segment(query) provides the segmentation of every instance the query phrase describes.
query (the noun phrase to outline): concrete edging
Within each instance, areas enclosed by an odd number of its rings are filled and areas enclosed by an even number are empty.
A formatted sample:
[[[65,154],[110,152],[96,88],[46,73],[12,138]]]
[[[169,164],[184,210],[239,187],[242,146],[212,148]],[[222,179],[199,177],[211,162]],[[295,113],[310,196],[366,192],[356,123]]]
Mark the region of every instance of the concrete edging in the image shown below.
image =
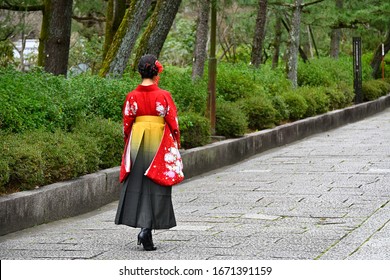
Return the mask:
[[[119,177],[119,166],[80,177],[76,179],[45,186],[36,190],[21,192],[0,197],[0,236],[13,232],[37,225],[89,212],[118,199],[120,190]],[[382,111],[390,106],[390,94],[377,100],[356,105],[340,110],[333,111],[317,116],[282,125],[275,128],[256,132],[237,139],[229,139],[204,146],[187,150],[182,153],[185,174],[187,179],[221,167],[236,163],[249,157],[276,147],[282,146],[315,134],[339,127],[346,124],[358,121]]]

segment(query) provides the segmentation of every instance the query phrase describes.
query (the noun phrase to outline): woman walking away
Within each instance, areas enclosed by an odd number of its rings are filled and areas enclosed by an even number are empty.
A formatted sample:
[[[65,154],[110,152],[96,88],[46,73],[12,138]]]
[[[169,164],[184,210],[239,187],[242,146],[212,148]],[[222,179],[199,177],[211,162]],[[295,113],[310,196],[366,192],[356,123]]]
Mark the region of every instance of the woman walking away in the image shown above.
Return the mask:
[[[176,226],[176,222],[171,197],[172,186],[182,181],[184,177],[182,170],[183,166],[179,151],[180,145],[180,134],[176,107],[170,93],[158,87],[159,74],[164,69],[154,55],[145,55],[140,60],[138,67],[142,80],[141,84],[127,95],[123,108],[123,126],[125,146],[122,158],[120,173],[120,180],[123,184],[115,220],[115,224],[122,224],[136,228],[141,228],[138,238],[138,245],[142,244],[145,250],[149,251],[156,250],[152,238],[152,229],[168,229]]]

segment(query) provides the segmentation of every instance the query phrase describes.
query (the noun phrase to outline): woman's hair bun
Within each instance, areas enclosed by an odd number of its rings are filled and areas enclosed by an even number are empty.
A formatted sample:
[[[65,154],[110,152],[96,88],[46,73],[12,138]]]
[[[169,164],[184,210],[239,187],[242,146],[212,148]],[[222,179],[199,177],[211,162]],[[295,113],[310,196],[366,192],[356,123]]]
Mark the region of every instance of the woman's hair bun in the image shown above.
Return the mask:
[[[156,65],[156,60],[157,60],[156,56],[149,54],[142,56],[138,64],[138,71],[141,75],[142,78],[148,78],[152,79],[154,77],[158,75],[158,68]]]

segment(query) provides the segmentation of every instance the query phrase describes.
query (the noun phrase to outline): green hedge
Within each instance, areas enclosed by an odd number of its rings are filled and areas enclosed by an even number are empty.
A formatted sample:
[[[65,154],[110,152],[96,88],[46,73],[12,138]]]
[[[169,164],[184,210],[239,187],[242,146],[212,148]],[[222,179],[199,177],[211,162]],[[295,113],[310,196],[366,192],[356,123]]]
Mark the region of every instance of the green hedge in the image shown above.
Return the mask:
[[[273,102],[266,97],[262,95],[258,95],[241,101],[239,106],[246,116],[248,123],[248,128],[252,130],[259,130],[273,127],[277,122],[277,112],[273,106]]]
[[[261,91],[262,89],[259,83],[255,83],[253,79],[255,72],[248,67],[244,65],[239,64],[235,65],[224,63],[220,63],[218,66],[217,82],[217,86],[218,96],[226,101],[234,102],[239,100],[248,98],[257,93]]]
[[[247,116],[245,114],[238,103],[234,102],[229,102],[221,99],[217,100],[216,109],[216,124],[215,131],[216,129],[216,134],[220,136],[224,136],[229,138],[242,136],[247,132],[248,126]]]
[[[210,123],[208,119],[200,114],[191,112],[186,113],[179,116],[179,123],[181,135],[181,147],[187,149],[191,148],[204,145],[210,143]]]
[[[105,79],[94,76],[80,76],[69,79],[65,79],[60,76],[54,76],[43,72],[38,69],[28,73],[22,73],[12,69],[8,69],[0,68],[0,113],[0,123],[2,131],[17,133],[39,129],[43,129],[53,131],[58,128],[67,131],[71,130],[81,121],[87,117],[94,116],[111,119],[118,121],[121,119],[121,110],[126,93],[132,89],[137,83],[127,78],[121,80]]]
[[[53,132],[41,130],[37,130],[26,133],[14,134],[0,134],[0,140],[2,144],[1,151],[2,154],[0,162],[0,187],[3,192],[6,190],[25,190],[30,189],[55,182],[74,178],[84,174],[95,172],[100,169],[119,165],[123,146],[121,123],[103,119],[96,118],[82,121],[72,133],[59,130]]]
[[[381,80],[369,80],[371,81],[366,81],[362,83],[362,88],[363,100],[365,101],[369,101],[374,100],[380,97],[389,93],[390,91],[390,85],[388,82]]]

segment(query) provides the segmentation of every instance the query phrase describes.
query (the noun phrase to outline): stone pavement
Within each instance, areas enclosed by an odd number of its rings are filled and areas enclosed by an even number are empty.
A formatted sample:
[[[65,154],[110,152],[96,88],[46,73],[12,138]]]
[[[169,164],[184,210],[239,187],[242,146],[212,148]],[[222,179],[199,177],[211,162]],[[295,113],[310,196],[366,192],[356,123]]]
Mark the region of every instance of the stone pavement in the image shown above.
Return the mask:
[[[154,232],[154,241],[159,250],[145,253],[136,243],[137,229],[113,225],[117,202],[109,204],[95,211],[79,216],[54,222],[13,233],[0,237],[0,259],[135,259],[241,260],[245,259],[290,260],[310,259],[353,260],[390,260],[390,108],[365,120],[307,138],[298,142],[260,154],[240,163],[193,178],[175,187],[173,192],[174,204],[178,226],[170,230],[159,230]]]

